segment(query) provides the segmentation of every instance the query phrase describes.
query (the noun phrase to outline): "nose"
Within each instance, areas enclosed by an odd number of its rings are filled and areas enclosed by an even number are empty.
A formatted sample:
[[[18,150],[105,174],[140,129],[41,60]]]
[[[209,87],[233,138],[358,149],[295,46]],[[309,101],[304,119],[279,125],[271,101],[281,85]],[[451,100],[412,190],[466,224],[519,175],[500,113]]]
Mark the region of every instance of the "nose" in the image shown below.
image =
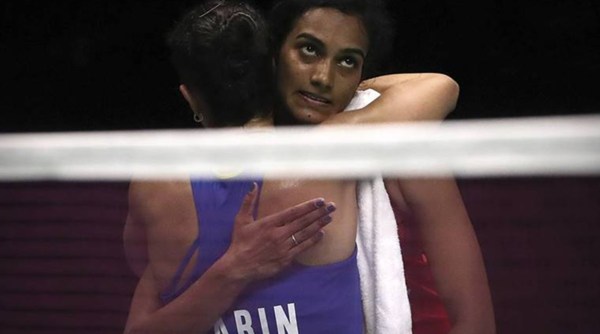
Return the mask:
[[[310,78],[310,84],[322,91],[327,91],[331,90],[333,83],[333,73],[332,71],[333,67],[330,61],[326,59],[324,59],[316,63]]]

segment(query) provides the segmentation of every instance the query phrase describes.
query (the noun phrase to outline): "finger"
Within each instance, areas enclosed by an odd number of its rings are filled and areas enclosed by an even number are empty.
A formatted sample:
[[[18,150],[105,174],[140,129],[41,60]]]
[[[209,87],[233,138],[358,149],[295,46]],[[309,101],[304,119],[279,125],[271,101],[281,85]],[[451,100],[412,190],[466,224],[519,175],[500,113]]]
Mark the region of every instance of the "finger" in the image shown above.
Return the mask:
[[[303,216],[325,206],[325,202],[323,198],[317,198],[302,203],[286,209],[279,212],[271,215],[263,219],[265,223],[271,224],[277,226],[282,226]]]
[[[258,186],[255,181],[252,188],[245,196],[243,200],[239,211],[238,212],[237,217],[242,219],[244,221],[252,221],[253,214],[256,203],[257,196],[258,192]],[[250,218],[250,220],[246,219]]]
[[[292,236],[290,238],[291,242],[292,241],[289,248],[287,249],[298,246],[300,243],[299,241],[293,233]]]
[[[326,205],[318,209],[300,217],[284,226],[285,231],[282,236],[286,238],[294,234],[295,234],[311,225],[317,225],[321,227],[330,221],[325,222],[320,220],[322,219],[335,211],[336,209],[335,203],[331,202]]]
[[[290,239],[292,240],[291,246],[293,247],[297,246],[317,234],[321,232],[323,227],[330,223],[332,220],[331,216],[327,215],[320,218],[318,221],[291,235]],[[295,238],[295,243],[294,241]]]
[[[324,233],[322,230],[320,231],[309,238],[300,243],[296,246],[290,249],[288,254],[293,258],[294,258],[299,254],[313,246],[317,243],[321,241],[324,235]]]

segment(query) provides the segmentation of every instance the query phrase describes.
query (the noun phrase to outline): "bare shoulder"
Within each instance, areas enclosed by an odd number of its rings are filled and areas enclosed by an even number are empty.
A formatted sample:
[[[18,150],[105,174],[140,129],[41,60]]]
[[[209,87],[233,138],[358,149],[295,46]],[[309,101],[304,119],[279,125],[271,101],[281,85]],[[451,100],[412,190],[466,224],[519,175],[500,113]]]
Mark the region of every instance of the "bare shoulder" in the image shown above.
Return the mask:
[[[176,216],[186,208],[193,202],[190,182],[186,180],[168,181],[156,181],[134,180],[130,182],[129,193],[129,213],[131,217],[144,222],[147,224],[158,221],[162,221],[162,217],[171,217]]]
[[[178,267],[188,248],[196,237],[198,232],[198,226],[190,180],[176,181],[157,181],[135,180],[130,183],[129,194],[129,215],[132,224],[137,224],[139,228],[143,229],[146,240],[147,262],[151,267],[157,286],[162,290],[166,288]]]

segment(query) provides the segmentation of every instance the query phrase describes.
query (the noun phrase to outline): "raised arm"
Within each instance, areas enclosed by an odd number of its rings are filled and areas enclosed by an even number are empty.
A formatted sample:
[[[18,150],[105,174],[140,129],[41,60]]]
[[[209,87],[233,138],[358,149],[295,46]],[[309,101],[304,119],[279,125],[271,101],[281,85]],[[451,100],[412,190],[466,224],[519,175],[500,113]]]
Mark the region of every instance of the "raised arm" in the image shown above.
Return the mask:
[[[392,201],[396,200],[399,192],[403,195],[407,205],[414,218],[439,292],[449,314],[452,325],[451,333],[477,333],[486,334],[495,332],[493,309],[483,261],[477,240],[457,186],[451,178],[419,179],[386,180],[386,187]]]
[[[139,282],[133,298],[127,323],[125,333],[178,333],[205,332],[211,329],[220,316],[229,308],[249,283],[272,276],[289,265],[296,255],[320,241],[322,236],[321,230],[330,220],[323,218],[331,214],[331,206],[319,198],[305,202],[270,216],[254,221],[252,214],[256,203],[257,187],[247,194],[235,219],[231,245],[222,257],[215,262],[209,269],[184,292],[165,306],[158,296],[164,290],[165,282],[173,274],[166,274],[157,268],[164,266],[173,250],[168,247],[169,243],[177,243],[180,236],[190,233],[186,230],[177,236],[177,226],[173,222],[180,223],[189,220],[189,208],[180,205],[188,200],[185,189],[179,184],[171,185],[167,184],[137,183],[130,188],[130,218],[143,220],[148,232],[150,261]],[[176,266],[179,261],[168,261],[167,266]],[[168,237],[167,233],[175,233],[175,237]],[[295,235],[295,242],[290,236]]]
[[[459,192],[452,178],[446,179],[408,179],[386,180],[386,187],[391,200],[395,205],[406,201],[416,221],[438,290],[451,318],[452,326],[452,333],[495,333],[493,309],[483,262],[478,244]],[[351,112],[339,113],[322,124],[353,124],[386,123],[426,120],[442,120],[455,108],[459,91],[457,83],[449,77],[441,74],[424,73],[422,74],[399,74],[384,76],[368,80],[361,84],[361,89],[373,89],[381,93],[380,97],[364,108]]]
[[[395,74],[378,77],[364,81],[360,86],[360,90],[372,89],[377,91],[382,95],[366,107],[352,112],[340,113],[330,118],[322,124],[364,124],[435,120],[442,120],[455,108],[459,92],[459,86],[453,79],[443,74],[431,73],[421,73],[419,74]]]

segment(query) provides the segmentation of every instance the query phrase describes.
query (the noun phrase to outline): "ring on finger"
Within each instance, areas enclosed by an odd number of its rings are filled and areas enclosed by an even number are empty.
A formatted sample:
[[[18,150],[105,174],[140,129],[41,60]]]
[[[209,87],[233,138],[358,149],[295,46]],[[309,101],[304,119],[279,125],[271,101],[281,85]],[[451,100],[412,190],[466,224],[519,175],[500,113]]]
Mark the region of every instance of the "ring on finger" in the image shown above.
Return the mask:
[[[299,244],[299,243],[296,238],[294,234],[293,235],[292,233],[291,238],[295,246],[298,246]]]

